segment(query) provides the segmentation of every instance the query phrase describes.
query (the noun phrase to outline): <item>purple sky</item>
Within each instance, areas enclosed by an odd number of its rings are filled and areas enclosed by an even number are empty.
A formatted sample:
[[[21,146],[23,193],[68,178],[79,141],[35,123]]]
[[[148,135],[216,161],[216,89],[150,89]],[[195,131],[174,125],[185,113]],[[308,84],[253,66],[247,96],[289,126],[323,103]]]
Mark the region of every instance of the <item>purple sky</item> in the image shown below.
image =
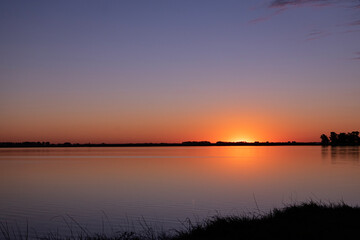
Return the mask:
[[[178,142],[187,140],[234,141],[238,140],[261,141],[319,141],[320,133],[360,130],[360,10],[358,1],[290,1],[247,1],[0,1],[0,141],[105,142]]]

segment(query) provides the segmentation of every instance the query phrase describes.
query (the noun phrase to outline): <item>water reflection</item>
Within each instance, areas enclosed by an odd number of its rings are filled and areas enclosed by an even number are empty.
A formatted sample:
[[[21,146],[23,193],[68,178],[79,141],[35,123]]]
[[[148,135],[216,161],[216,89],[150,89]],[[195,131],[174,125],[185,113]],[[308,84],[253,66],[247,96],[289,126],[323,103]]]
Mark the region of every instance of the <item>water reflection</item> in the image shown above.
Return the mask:
[[[160,147],[138,148],[96,148],[0,149],[0,221],[12,222],[26,226],[24,219],[28,219],[30,226],[40,234],[47,234],[52,228],[66,231],[67,225],[58,216],[65,217],[69,215],[92,232],[101,232],[101,222],[105,213],[113,224],[123,228],[130,226],[141,229],[141,225],[137,224],[138,220],[144,219],[152,225],[156,225],[164,229],[179,229],[183,226],[179,220],[195,217],[199,220],[219,213],[226,215],[256,211],[257,206],[265,212],[275,207],[282,207],[284,203],[289,204],[309,200],[315,196],[319,200],[337,202],[341,200],[354,205],[360,203],[360,186],[359,147],[350,147],[290,146],[213,146],[211,147]],[[356,163],[341,165],[337,163]]]
[[[360,162],[360,147],[358,146],[336,146],[332,147],[330,146],[324,146],[326,147],[322,147],[322,158],[326,160],[330,158],[332,164],[345,164],[349,163],[354,164],[359,164]]]

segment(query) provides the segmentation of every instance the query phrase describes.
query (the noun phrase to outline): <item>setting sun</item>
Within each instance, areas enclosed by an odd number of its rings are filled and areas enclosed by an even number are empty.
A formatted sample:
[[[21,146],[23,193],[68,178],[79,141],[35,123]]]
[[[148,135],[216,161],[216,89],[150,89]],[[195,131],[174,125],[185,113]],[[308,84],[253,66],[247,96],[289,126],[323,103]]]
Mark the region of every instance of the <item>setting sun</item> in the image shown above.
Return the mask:
[[[249,142],[247,143],[251,142],[255,142],[250,138],[244,137],[242,138],[234,138],[229,141],[232,142]]]

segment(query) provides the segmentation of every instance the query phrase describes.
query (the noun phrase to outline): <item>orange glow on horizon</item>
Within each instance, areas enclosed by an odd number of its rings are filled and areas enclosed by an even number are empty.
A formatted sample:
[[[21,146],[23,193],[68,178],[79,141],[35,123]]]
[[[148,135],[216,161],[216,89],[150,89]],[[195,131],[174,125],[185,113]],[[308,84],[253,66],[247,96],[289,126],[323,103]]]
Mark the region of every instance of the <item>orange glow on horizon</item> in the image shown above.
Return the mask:
[[[339,132],[348,132],[358,129],[353,127],[355,123],[349,123],[347,128],[340,128],[333,124],[318,120],[315,123],[312,119],[292,118],[293,114],[273,116],[269,113],[264,112],[260,113],[249,112],[246,116],[242,113],[236,113],[219,107],[212,109],[204,109],[200,111],[178,110],[178,114],[164,116],[160,111],[144,112],[138,112],[138,114],[122,116],[119,112],[111,112],[103,109],[93,113],[88,111],[71,112],[70,116],[65,112],[41,112],[37,114],[22,112],[15,117],[7,116],[1,119],[3,123],[0,127],[0,142],[48,141],[52,143],[61,143],[65,142],[78,143],[180,143],[184,141],[209,141],[213,143],[218,141],[231,142],[284,142],[291,141],[304,142],[319,141],[322,133],[328,134],[332,131]],[[347,118],[346,121],[354,121],[354,118]]]
[[[229,141],[232,142],[245,142],[250,143],[255,141],[250,138],[244,137],[240,137],[242,138],[234,138]]]

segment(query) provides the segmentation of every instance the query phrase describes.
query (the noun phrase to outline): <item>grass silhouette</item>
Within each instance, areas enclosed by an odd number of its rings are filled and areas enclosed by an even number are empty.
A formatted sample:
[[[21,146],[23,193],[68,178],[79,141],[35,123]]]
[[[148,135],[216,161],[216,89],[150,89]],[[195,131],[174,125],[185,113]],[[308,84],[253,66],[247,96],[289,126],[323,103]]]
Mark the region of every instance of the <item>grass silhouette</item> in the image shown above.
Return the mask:
[[[326,204],[310,202],[297,205],[292,205],[288,206],[283,209],[275,209],[263,216],[247,216],[215,217],[206,221],[200,225],[194,226],[188,231],[179,232],[178,235],[173,237],[172,240],[193,239],[359,239],[360,234],[359,230],[360,222],[360,207],[351,207],[343,203],[335,204]]]
[[[156,232],[149,226],[144,229],[143,233],[127,232],[117,232],[109,236],[102,234],[90,234],[85,230],[81,234],[64,237],[59,234],[54,234],[50,233],[46,236],[36,237],[36,239],[47,240],[204,240],[210,240],[215,239],[219,240],[242,239],[360,239],[360,206],[352,207],[342,202],[337,204],[316,202],[311,201],[306,203],[288,205],[281,209],[274,209],[266,214],[255,214],[244,216],[215,216],[200,223],[192,224],[189,220],[182,230],[177,230],[173,233]],[[28,239],[27,235],[20,235],[9,229],[2,223],[0,223],[0,239],[11,240],[19,240]]]

